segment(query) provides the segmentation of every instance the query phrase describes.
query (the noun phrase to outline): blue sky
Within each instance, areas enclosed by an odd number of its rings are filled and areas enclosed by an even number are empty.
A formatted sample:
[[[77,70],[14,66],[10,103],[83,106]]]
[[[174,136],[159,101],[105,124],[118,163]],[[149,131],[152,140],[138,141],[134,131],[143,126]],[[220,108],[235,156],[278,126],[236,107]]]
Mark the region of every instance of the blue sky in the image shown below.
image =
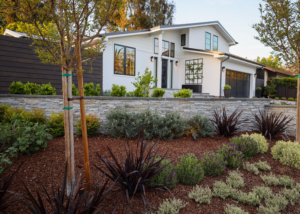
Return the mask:
[[[252,28],[252,24],[260,22],[259,4],[262,3],[262,0],[174,0],[176,4],[175,23],[176,24],[190,23],[208,21],[213,21],[218,20],[225,28],[229,33],[239,44],[235,45],[230,48],[230,53],[238,55],[242,57],[246,57],[249,59],[256,59],[257,56],[268,57],[271,53],[272,49],[263,45],[260,41],[256,40],[253,36],[257,36],[257,32]]]

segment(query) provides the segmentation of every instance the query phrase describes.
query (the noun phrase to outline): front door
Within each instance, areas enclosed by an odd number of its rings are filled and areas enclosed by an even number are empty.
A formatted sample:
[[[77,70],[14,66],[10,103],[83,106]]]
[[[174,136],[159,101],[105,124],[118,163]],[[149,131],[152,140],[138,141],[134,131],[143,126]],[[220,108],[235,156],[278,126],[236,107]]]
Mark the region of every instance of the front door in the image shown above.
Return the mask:
[[[162,59],[162,86],[160,87],[165,88],[167,88],[168,76],[168,60],[164,59]]]

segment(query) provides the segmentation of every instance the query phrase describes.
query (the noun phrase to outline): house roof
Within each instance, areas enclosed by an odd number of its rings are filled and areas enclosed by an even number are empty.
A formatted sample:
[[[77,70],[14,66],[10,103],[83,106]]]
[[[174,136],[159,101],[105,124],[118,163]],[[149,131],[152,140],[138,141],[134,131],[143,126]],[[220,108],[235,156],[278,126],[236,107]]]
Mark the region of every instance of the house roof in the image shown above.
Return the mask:
[[[130,31],[119,32],[105,33],[100,35],[101,38],[104,34],[105,35],[108,37],[113,37],[128,36],[133,35],[146,34],[155,32],[159,31],[170,30],[182,29],[186,28],[195,27],[207,26],[210,25],[215,27],[225,38],[228,41],[233,45],[235,44],[239,44],[233,38],[226,30],[221,24],[219,21],[212,21],[208,22],[204,22],[192,23],[184,24],[166,25],[158,26],[151,28],[142,30]]]
[[[9,29],[5,29],[4,34],[2,35],[12,36],[18,38],[26,38],[27,36],[27,34],[23,32],[15,31]]]
[[[282,71],[282,70],[267,66],[263,68],[265,70],[278,73],[284,74],[290,76],[294,76],[295,74],[289,71]]]

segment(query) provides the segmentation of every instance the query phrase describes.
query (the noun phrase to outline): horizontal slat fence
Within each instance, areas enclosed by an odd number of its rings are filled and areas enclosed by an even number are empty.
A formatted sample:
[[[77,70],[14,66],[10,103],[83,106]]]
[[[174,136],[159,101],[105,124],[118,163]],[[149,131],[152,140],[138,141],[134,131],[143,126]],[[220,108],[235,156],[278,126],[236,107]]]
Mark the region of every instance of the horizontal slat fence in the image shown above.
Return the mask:
[[[30,45],[32,41],[25,39],[12,37],[0,35],[0,94],[8,94],[10,84],[14,81],[20,81],[24,83],[31,82],[41,84],[50,83],[56,88],[56,92],[58,95],[62,94],[62,83],[61,68],[59,65],[43,64],[40,60],[35,53],[33,49]],[[84,65],[83,63],[83,68],[85,71],[83,75],[84,79],[84,83],[88,83],[93,82],[96,86],[96,84],[100,84],[101,90],[101,96],[103,92],[102,88],[103,84],[102,65],[102,54],[92,63],[93,73],[88,73],[92,65]],[[77,76],[73,74],[73,82],[78,89]]]
[[[288,99],[289,98],[291,97],[295,99],[296,97],[297,99],[297,88],[290,88],[287,86],[277,86],[276,89],[277,91],[276,96],[280,98],[284,97]]]

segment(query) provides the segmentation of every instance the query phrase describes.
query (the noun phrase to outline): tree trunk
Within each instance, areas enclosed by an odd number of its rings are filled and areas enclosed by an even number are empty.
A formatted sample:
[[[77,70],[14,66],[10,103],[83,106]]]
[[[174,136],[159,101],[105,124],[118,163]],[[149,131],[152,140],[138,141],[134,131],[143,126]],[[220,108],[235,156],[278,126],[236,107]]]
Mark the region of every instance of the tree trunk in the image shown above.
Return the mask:
[[[300,79],[298,76],[297,85],[297,121],[296,119],[297,123],[296,121],[297,125],[296,136],[296,140],[299,144],[300,142]]]
[[[90,190],[91,186],[90,179],[90,172],[89,159],[88,142],[87,135],[86,120],[85,107],[85,103],[84,99],[80,99],[80,108],[81,118],[82,138],[83,143],[84,159],[85,173],[87,188],[87,190]],[[77,72],[78,82],[79,96],[82,97],[84,96],[83,81],[83,75],[81,57],[81,52],[78,38],[75,42],[76,50],[76,56]]]

